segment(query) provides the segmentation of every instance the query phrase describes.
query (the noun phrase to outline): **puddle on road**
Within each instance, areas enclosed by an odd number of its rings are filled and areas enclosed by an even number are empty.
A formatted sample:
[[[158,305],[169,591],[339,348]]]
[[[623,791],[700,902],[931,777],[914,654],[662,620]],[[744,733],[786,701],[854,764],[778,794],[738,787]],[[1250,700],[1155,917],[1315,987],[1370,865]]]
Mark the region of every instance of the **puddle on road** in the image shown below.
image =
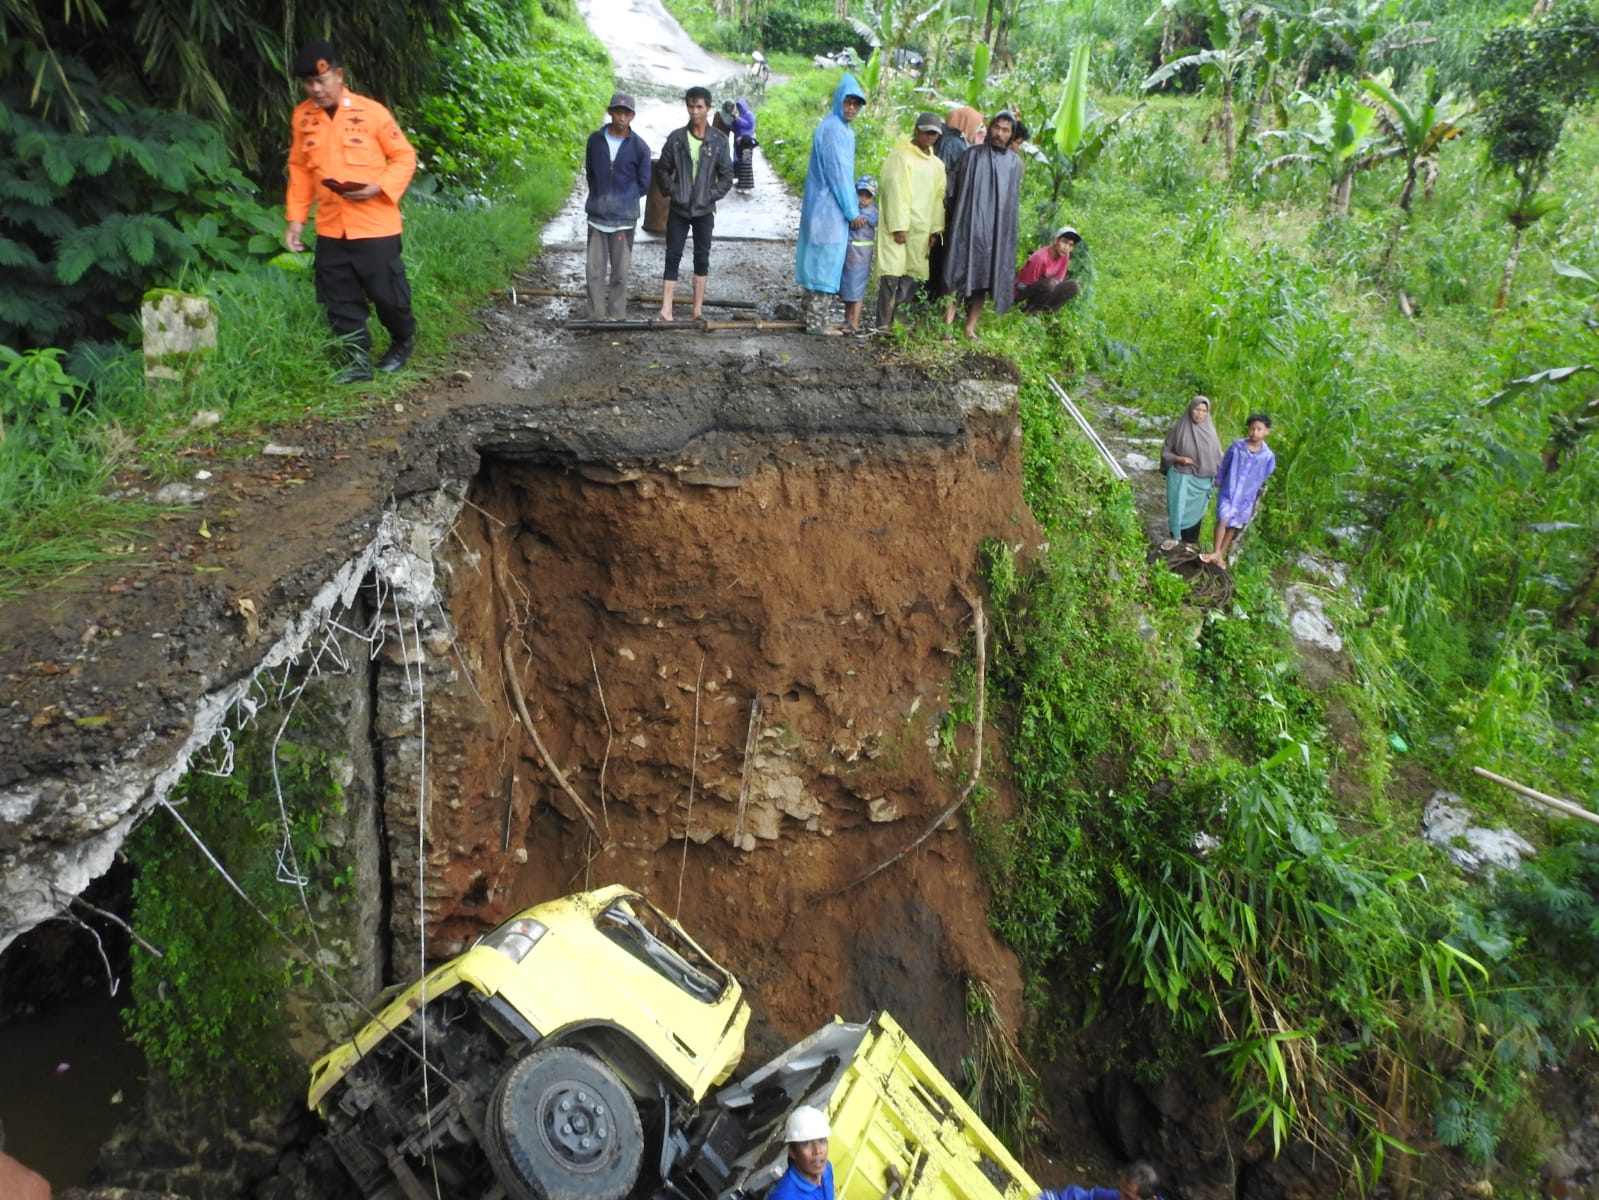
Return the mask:
[[[680,92],[694,85],[710,87],[717,103],[740,95],[748,64],[708,53],[696,44],[658,0],[578,0],[582,15],[610,54],[618,79],[645,81],[656,87]],[[799,205],[758,150],[755,159],[755,190],[751,197],[731,195],[718,206],[716,238],[793,241],[797,234]],[[681,100],[664,100],[640,94],[634,128],[657,156],[668,133],[686,123]],[[548,248],[580,247],[587,239],[583,208],[586,192],[581,179],[565,206],[546,228],[543,241]],[[640,231],[639,242],[664,241]],[[605,121],[604,113],[595,113],[594,129]]]

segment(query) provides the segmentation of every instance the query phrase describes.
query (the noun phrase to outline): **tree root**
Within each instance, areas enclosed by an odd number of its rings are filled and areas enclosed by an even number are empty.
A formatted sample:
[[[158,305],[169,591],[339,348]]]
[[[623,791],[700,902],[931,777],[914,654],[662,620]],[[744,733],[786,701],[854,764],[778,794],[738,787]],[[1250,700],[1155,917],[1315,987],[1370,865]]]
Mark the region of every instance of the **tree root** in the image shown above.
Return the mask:
[[[592,810],[576,792],[549,752],[533,723],[514,661],[509,628],[506,637],[502,642],[501,653],[506,685],[521,723],[552,777],[578,810],[597,841],[603,845],[605,840],[598,828]],[[509,548],[509,539],[497,531],[494,537],[495,551],[491,557],[493,581],[506,607],[508,627],[521,630],[506,575],[505,559]]]

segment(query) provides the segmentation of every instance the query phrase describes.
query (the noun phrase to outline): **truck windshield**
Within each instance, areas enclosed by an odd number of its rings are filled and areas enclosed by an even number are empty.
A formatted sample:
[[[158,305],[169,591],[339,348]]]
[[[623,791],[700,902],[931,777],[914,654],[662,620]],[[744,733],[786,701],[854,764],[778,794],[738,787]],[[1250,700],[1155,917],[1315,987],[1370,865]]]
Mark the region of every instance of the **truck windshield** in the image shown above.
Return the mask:
[[[726,974],[696,947],[662,914],[641,897],[619,899],[605,909],[597,921],[598,928],[611,940],[691,996],[707,1003],[715,1001],[726,987]]]

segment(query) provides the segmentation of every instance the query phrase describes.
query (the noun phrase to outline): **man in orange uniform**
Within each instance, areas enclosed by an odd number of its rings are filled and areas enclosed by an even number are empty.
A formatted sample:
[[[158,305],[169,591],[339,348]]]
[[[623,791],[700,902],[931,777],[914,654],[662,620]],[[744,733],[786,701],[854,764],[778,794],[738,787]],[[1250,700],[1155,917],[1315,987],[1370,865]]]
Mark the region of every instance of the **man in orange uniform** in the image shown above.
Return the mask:
[[[386,107],[346,89],[341,63],[329,41],[315,41],[300,49],[291,67],[308,97],[294,109],[288,164],[285,246],[294,253],[304,250],[301,235],[313,205],[317,207],[314,258],[316,294],[335,333],[348,348],[349,363],[335,380],[350,383],[373,379],[371,340],[367,325],[369,300],[392,341],[375,369],[389,373],[403,367],[414,348],[416,324],[402,258],[400,200],[416,168],[416,154]]]

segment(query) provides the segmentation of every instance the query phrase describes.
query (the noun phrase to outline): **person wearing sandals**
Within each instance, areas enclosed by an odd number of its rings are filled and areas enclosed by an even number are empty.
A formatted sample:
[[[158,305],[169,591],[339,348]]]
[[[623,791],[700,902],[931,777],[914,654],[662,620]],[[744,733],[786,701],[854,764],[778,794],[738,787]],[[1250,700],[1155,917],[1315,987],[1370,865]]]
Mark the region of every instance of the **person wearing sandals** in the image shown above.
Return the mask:
[[[818,335],[836,334],[830,323],[831,304],[838,293],[849,240],[867,224],[861,215],[854,183],[855,134],[850,124],[866,102],[864,90],[851,73],[844,73],[835,91],[830,112],[816,126],[805,180],[796,257],[796,281],[801,289],[806,334]]]

